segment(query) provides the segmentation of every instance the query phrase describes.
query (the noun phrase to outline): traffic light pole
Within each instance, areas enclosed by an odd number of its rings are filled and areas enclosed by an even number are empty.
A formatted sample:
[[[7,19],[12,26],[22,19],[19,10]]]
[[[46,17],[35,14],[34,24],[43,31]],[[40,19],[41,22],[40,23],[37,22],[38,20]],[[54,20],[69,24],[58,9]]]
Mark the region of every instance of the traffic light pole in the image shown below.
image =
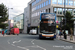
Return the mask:
[[[65,12],[65,8],[66,0],[64,0],[64,14],[65,24],[63,25],[66,25],[66,21]]]
[[[64,28],[64,33],[63,31],[64,35],[64,39],[67,39],[66,32],[65,34],[66,26],[66,16],[65,15],[66,11],[65,10],[66,0],[64,0],[64,21],[65,19]]]
[[[65,8],[66,0],[64,0],[64,17],[65,21],[64,25],[65,27],[64,28],[64,32],[66,28],[66,21],[65,12]]]

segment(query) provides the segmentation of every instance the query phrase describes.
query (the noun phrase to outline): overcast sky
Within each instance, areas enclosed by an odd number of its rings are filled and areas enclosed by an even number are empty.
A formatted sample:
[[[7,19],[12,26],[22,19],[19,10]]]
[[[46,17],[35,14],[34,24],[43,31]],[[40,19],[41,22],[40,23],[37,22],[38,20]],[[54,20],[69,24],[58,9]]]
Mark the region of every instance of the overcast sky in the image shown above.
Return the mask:
[[[14,9],[9,9],[9,17],[10,15],[9,19],[13,19],[14,16],[15,18],[15,16],[20,14],[24,12],[24,8],[27,7],[28,3],[30,0],[0,0],[0,4],[3,3],[4,3],[4,6],[5,4],[7,8],[12,8]]]

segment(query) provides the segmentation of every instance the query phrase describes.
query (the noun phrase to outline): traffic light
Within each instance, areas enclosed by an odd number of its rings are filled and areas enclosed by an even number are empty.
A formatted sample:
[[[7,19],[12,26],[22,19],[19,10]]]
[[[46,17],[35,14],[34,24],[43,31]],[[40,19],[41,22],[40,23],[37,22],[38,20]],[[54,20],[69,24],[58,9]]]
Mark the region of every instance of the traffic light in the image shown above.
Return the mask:
[[[63,26],[65,23],[65,17],[63,20]]]

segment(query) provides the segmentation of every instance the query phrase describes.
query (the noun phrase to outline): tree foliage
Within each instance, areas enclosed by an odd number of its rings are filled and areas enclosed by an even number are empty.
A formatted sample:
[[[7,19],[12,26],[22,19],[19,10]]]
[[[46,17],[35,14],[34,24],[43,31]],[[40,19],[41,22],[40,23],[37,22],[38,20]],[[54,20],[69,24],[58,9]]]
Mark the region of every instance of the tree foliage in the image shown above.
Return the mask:
[[[18,28],[15,24],[14,28]]]
[[[6,6],[2,3],[1,5],[0,3],[0,28],[4,28],[3,29],[7,27],[9,25],[7,23],[3,23],[8,20],[8,10]]]
[[[75,21],[71,20],[73,17],[72,15],[68,10],[65,15],[66,19],[66,28],[69,32],[70,35],[71,33],[70,29],[74,30],[73,29],[73,22]]]

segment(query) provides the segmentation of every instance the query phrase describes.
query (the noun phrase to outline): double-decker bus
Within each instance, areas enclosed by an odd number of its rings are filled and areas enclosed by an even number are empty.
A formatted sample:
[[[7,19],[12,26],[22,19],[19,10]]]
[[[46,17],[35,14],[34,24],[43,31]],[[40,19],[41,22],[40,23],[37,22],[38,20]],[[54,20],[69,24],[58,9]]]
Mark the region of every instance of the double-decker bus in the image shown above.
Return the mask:
[[[56,14],[54,13],[41,13],[40,17],[40,21],[39,30],[40,30],[39,32],[39,36],[40,40],[42,38],[50,38],[54,40],[55,37],[56,39]]]

